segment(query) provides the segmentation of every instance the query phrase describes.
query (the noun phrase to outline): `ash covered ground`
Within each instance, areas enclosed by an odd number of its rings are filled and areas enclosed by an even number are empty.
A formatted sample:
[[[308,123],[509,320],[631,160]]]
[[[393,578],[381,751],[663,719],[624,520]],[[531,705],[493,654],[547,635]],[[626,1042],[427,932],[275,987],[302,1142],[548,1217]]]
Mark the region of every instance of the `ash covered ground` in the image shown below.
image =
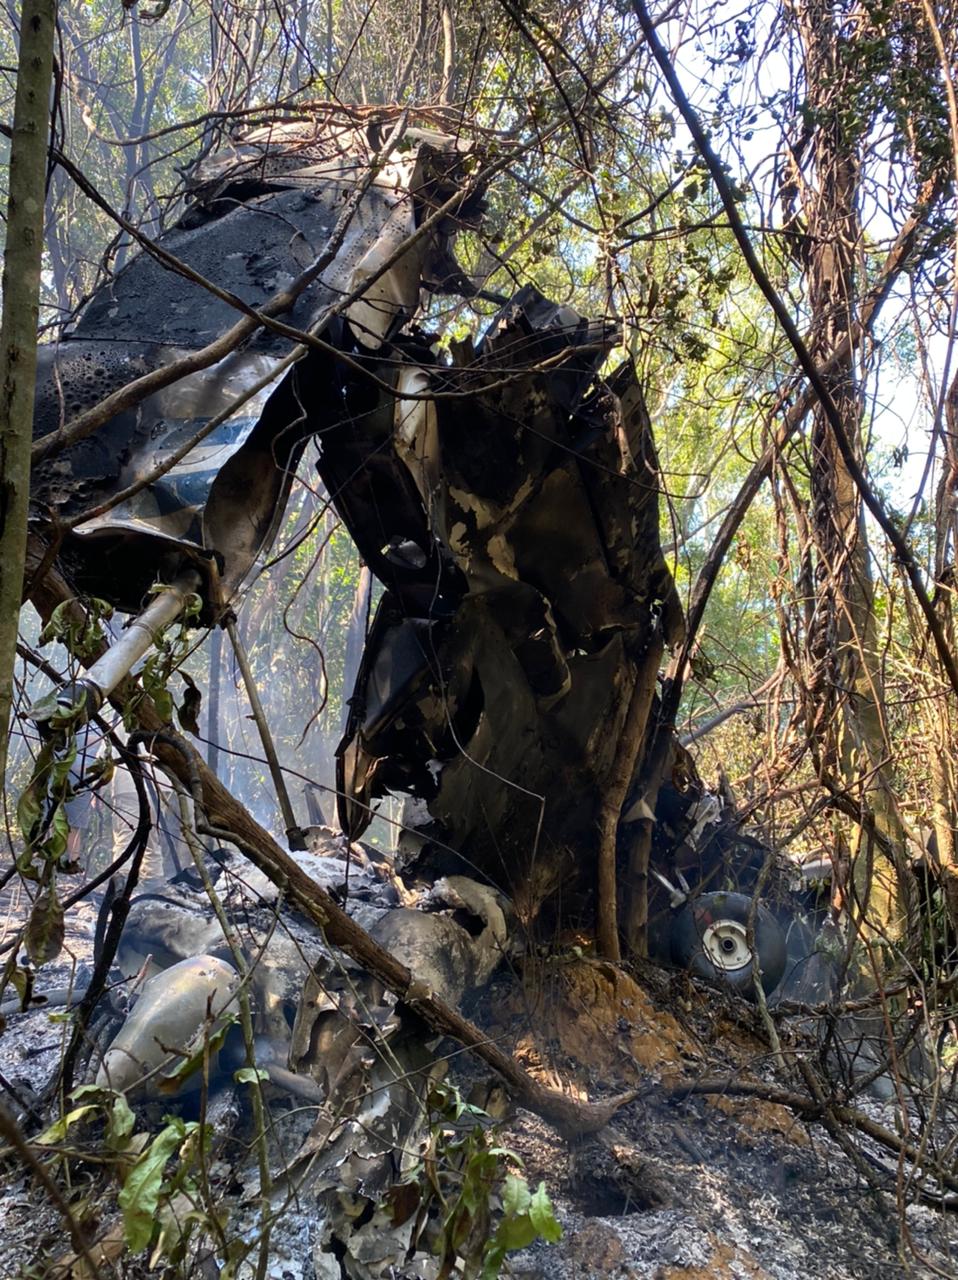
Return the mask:
[[[544,1083],[595,1100],[633,1086],[641,1092],[601,1135],[578,1142],[566,1140],[533,1114],[506,1110],[496,1140],[520,1156],[530,1185],[544,1180],[563,1226],[563,1240],[511,1255],[503,1274],[533,1280],[585,1280],[596,1278],[789,1280],[958,1275],[958,1220],[918,1200],[904,1173],[897,1183],[894,1159],[861,1135],[831,1136],[822,1123],[803,1123],[784,1107],[758,1099],[713,1094],[676,1098],[677,1085],[723,1076],[730,1081],[775,1081],[771,1056],[754,1009],[678,974],[651,967],[631,975],[572,951],[556,957],[534,956],[499,975],[471,1012]],[[60,1216],[17,1160],[6,1155],[0,1176],[0,1277],[63,1276],[78,1280],[85,1272],[72,1258]],[[62,1053],[65,1026],[43,1009],[11,1017],[0,1041],[0,1071],[9,1109],[21,1112],[26,1132],[37,1133],[41,1119],[28,1114]],[[230,1229],[253,1237],[258,1179],[249,1148],[250,1118],[242,1090],[227,1083],[210,1102],[210,1118],[224,1138],[209,1172],[215,1195],[229,1212]],[[315,1280],[315,1204],[308,1197],[292,1198],[272,1229],[269,1280]],[[269,1089],[273,1173],[280,1178],[309,1136],[315,1109],[279,1090]],[[59,985],[89,959],[94,918],[92,909],[73,918],[64,959],[43,972],[44,985]],[[481,1100],[490,1084],[480,1067],[447,1044],[451,1076],[465,1095]],[[165,1274],[116,1249],[101,1274],[134,1278]],[[177,1107],[190,1115],[195,1101],[137,1104],[137,1121],[148,1128]],[[893,1131],[902,1124],[895,1102],[861,1098],[857,1105]],[[213,1280],[222,1272],[214,1253],[197,1254],[185,1273]],[[99,1226],[108,1239],[116,1201],[100,1180]],[[383,1273],[396,1279],[419,1280],[431,1272],[421,1258]],[[867,1174],[884,1177],[891,1190],[877,1193]],[[255,1251],[237,1274],[254,1276]]]

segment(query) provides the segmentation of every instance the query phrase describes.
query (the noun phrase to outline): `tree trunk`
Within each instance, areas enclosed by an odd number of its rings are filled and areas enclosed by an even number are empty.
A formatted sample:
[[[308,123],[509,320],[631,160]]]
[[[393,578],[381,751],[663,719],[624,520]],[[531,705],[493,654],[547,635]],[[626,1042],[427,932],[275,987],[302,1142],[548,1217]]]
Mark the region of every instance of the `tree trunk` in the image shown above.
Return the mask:
[[[811,530],[817,553],[814,619],[807,636],[808,731],[820,776],[851,796],[872,817],[885,845],[857,858],[854,875],[856,910],[874,928],[898,937],[902,925],[897,868],[904,856],[905,834],[890,782],[890,751],[883,713],[884,697],[875,623],[873,586],[862,504],[823,409],[814,413],[811,441]],[[818,123],[812,140],[814,176],[806,188],[804,258],[813,329],[824,356],[844,346],[856,322],[857,259],[863,236],[858,207],[860,138],[850,137],[843,124],[847,75],[843,47],[847,41],[829,0],[813,0],[796,9],[804,53],[808,106]],[[851,353],[832,366],[825,381],[854,450],[861,455],[864,403]]]
[[[24,0],[10,164],[5,261],[2,289],[3,315],[0,331],[0,779],[5,778],[9,722],[13,691],[13,676],[24,566],[29,492],[30,445],[32,440],[40,279],[43,243],[44,201],[56,8],[55,0]]]

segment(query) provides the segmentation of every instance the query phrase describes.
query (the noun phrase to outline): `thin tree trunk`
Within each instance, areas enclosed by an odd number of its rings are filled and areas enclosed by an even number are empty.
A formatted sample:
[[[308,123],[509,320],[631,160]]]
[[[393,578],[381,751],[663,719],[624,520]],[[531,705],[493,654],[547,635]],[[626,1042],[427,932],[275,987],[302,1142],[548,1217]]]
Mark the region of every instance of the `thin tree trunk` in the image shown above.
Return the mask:
[[[958,931],[958,785],[954,758],[955,720],[950,699],[939,690],[928,688],[933,697],[924,703],[924,719],[928,729],[928,752],[932,823],[935,836],[937,860],[942,874],[944,891],[953,925]],[[942,626],[953,645],[955,637],[954,598],[956,582],[954,558],[958,535],[958,377],[957,373],[951,381],[944,403],[943,443],[943,473],[936,497],[936,548],[935,567],[936,589],[935,605],[942,620]]]
[[[646,652],[637,664],[628,707],[610,774],[606,780],[598,820],[599,841],[598,860],[596,938],[598,953],[613,962],[620,959],[616,870],[617,838],[620,816],[646,736],[656,685],[656,677],[663,650],[662,636],[657,632],[650,639]],[[630,894],[628,935],[630,943],[635,942],[636,932],[631,923],[636,914],[642,914],[641,894]],[[644,918],[639,933],[644,930]]]
[[[442,106],[447,107],[453,102],[456,88],[456,33],[451,0],[443,0],[440,13],[443,41],[443,53],[442,76],[438,100]],[[452,119],[452,113],[448,114]]]
[[[209,685],[207,697],[208,722],[207,727],[208,744],[207,749],[207,764],[212,774],[218,774],[221,724],[220,709],[220,700],[222,673],[223,631],[218,627],[213,630],[210,640],[209,669]]]
[[[2,287],[3,315],[0,331],[0,781],[5,778],[14,668],[26,544],[30,456],[34,406],[46,175],[56,0],[24,0],[11,151],[5,258]]]
[[[820,775],[831,778],[872,813],[877,828],[895,852],[894,860],[878,849],[857,859],[854,875],[857,902],[870,925],[896,936],[902,927],[898,866],[904,859],[905,834],[892,789],[869,551],[861,501],[826,413],[820,406],[814,414],[812,431],[811,526],[818,553],[815,619],[808,636],[808,730]],[[813,141],[815,173],[805,203],[808,231],[804,246],[812,325],[822,351],[843,350],[857,321],[856,286],[860,274],[856,258],[863,238],[860,219],[858,143],[848,137],[843,124],[843,36],[829,0],[813,0],[797,9],[809,96],[818,121]],[[828,373],[826,383],[853,450],[860,455],[865,406],[851,350]]]

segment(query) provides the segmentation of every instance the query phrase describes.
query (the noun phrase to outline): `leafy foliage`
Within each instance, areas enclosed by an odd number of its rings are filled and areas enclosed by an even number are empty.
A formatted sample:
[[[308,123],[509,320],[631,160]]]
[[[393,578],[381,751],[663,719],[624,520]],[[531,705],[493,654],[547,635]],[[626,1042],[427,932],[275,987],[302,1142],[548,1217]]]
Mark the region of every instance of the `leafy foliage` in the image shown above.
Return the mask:
[[[76,1136],[74,1130],[87,1129],[96,1120],[102,1121],[102,1147],[121,1185],[117,1199],[122,1214],[125,1243],[133,1254],[143,1253],[152,1243],[151,1266],[163,1258],[174,1261],[182,1257],[186,1238],[176,1219],[189,1217],[183,1212],[173,1213],[173,1203],[177,1196],[196,1197],[198,1189],[193,1176],[202,1157],[200,1124],[169,1115],[156,1133],[136,1132],[136,1118],[123,1094],[92,1083],[75,1088],[71,1099],[76,1103],[35,1140],[41,1147],[58,1148]]]
[[[497,1129],[485,1109],[465,1101],[455,1085],[436,1085],[427,1100],[429,1110],[426,1143],[421,1162],[411,1179],[390,1189],[386,1203],[394,1225],[400,1225],[418,1212],[421,1228],[433,1237],[432,1249],[441,1259],[440,1277],[444,1280],[460,1267],[465,1280],[496,1280],[509,1253],[525,1248],[538,1239],[556,1243],[563,1234],[543,1182],[533,1192],[521,1172],[522,1162],[514,1152],[497,1144]]]

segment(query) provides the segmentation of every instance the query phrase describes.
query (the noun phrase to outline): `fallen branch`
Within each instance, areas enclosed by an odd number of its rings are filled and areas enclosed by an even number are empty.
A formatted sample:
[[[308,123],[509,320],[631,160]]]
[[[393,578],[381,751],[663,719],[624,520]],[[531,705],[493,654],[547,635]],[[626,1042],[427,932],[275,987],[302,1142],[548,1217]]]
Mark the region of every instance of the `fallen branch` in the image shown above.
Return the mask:
[[[284,893],[286,900],[320,928],[328,942],[342,950],[422,1018],[435,1033],[452,1038],[475,1053],[504,1079],[515,1102],[533,1111],[566,1132],[578,1135],[599,1131],[620,1108],[638,1095],[634,1089],[601,1104],[583,1104],[537,1083],[475,1025],[443,1001],[350,917],[251,816],[246,808],[221,784],[189,742],[160,724],[145,725],[140,741],[152,741],[152,751],[161,765],[189,787],[209,820],[204,832],[231,842]],[[141,703],[137,710],[141,723],[159,717]]]
[[[819,1101],[798,1092],[760,1081],[733,1080],[728,1078],[706,1078],[695,1081],[664,1081],[655,1089],[669,1098],[679,1099],[695,1095],[711,1095],[756,1098],[785,1107],[804,1120],[825,1124],[828,1117],[865,1135],[899,1159],[903,1157],[926,1174],[930,1172],[950,1191],[958,1193],[958,1174],[939,1167],[929,1170],[929,1162],[916,1146],[856,1108],[828,1099]],[[952,1202],[943,1197],[934,1197],[933,1202],[948,1208],[958,1208],[958,1200]]]

